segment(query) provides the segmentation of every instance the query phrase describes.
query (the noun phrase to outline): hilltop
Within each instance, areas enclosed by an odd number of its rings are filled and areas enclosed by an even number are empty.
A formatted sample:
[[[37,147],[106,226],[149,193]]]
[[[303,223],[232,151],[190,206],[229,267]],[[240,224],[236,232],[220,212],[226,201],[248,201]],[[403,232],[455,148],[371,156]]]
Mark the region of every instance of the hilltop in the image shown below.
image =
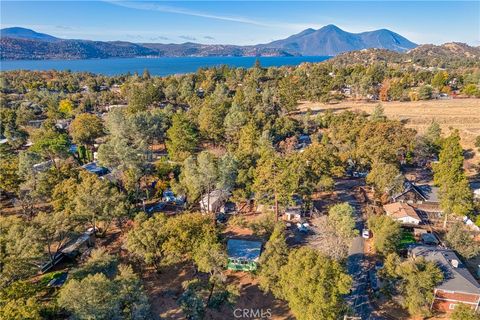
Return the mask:
[[[71,39],[62,39],[28,29],[18,27],[2,29],[0,42],[1,50],[0,58],[4,60],[40,59],[84,59],[120,57],[124,58],[141,57],[160,57],[165,56],[174,57],[197,56],[313,56],[334,56],[348,51],[372,48],[386,49],[401,52],[411,49],[418,46],[397,33],[384,29],[360,33],[349,33],[333,25],[329,25],[317,30],[307,29],[299,33],[283,39],[264,44],[244,46],[218,44],[210,45],[189,42],[180,44],[148,43],[134,43],[122,41],[98,41]]]

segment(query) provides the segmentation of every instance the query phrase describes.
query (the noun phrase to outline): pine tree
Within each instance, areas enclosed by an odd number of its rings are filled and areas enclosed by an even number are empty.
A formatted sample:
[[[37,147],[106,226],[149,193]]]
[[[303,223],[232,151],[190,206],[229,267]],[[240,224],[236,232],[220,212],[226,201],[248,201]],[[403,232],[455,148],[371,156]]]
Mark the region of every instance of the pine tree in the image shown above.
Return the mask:
[[[433,166],[434,176],[434,181],[435,185],[439,186],[440,205],[443,211],[444,217],[444,228],[446,228],[449,215],[453,213],[462,216],[469,214],[473,209],[473,196],[463,169],[463,160],[464,162],[463,150],[460,144],[460,138],[457,130],[443,141],[442,148],[439,155],[439,162]]]

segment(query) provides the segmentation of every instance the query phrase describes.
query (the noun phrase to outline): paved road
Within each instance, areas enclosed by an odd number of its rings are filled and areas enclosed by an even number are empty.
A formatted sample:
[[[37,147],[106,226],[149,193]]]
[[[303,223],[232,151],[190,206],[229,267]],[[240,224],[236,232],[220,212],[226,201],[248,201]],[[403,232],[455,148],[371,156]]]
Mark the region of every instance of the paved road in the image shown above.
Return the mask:
[[[364,253],[364,240],[359,234],[352,242],[347,260],[347,270],[353,279],[353,286],[351,292],[346,298],[348,304],[351,308],[353,313],[349,316],[360,317],[362,320],[377,319],[381,318],[372,315],[374,310],[370,303],[368,293],[368,265]],[[357,214],[356,219],[356,227],[360,233],[364,226],[364,222],[361,213],[361,206],[356,200],[353,194],[354,188],[363,184],[362,179],[353,179],[351,180],[344,180],[337,182],[335,187],[337,191],[340,200],[348,203],[354,207]]]

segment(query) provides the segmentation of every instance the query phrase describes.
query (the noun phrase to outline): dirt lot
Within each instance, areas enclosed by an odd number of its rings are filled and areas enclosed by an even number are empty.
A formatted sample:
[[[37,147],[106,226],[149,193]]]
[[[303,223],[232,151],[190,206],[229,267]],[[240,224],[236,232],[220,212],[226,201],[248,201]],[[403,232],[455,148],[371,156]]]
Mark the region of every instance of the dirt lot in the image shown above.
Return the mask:
[[[473,158],[467,160],[466,169],[473,169],[471,165],[480,163],[480,154],[474,147],[474,138],[480,135],[480,99],[448,99],[446,100],[438,100],[407,102],[382,102],[387,117],[404,121],[406,121],[408,127],[416,129],[419,133],[423,133],[434,118],[439,123],[444,133],[448,133],[451,129],[459,129],[461,134],[463,148],[470,152],[475,151]],[[304,112],[309,109],[314,113],[329,110],[336,112],[340,112],[348,110],[360,110],[370,113],[379,102],[357,102],[347,101],[336,104],[313,103],[304,101],[300,104],[299,108],[300,112]]]

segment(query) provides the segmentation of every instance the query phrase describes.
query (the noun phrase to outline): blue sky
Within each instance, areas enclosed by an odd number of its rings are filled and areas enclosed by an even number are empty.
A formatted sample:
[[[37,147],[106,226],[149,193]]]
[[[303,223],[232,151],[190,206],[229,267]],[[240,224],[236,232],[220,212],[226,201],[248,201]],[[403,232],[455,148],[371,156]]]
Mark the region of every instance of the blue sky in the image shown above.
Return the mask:
[[[383,28],[387,28],[400,34],[417,43],[433,43],[437,44],[453,41],[466,42],[472,45],[480,45],[480,1],[400,1],[306,1],[210,1],[119,1],[115,0],[101,1],[7,1],[1,0],[1,27],[21,26],[63,38],[70,38],[100,40],[122,40],[134,42],[148,42],[179,43],[189,41],[204,43],[239,44],[239,45],[263,43],[289,36],[310,27],[317,29],[328,24],[334,24],[349,32],[360,32]]]

